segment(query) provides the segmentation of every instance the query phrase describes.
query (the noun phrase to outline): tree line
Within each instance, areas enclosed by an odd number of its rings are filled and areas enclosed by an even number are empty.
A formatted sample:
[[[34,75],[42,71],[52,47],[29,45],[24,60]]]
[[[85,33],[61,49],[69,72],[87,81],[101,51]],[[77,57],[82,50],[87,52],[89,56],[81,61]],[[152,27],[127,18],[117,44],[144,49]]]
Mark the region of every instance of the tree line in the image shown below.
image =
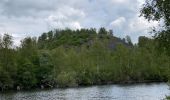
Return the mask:
[[[129,36],[125,38],[121,39],[114,36],[112,30],[109,31],[104,28],[100,28],[98,32],[93,28],[89,29],[71,30],[70,29],[58,30],[58,29],[44,33],[40,36],[38,38],[34,37],[27,37],[22,40],[20,46],[16,47],[13,46],[13,37],[5,33],[0,39],[0,90],[18,89],[46,88],[59,87],[70,87],[74,86],[102,84],[120,83],[143,82],[149,82],[162,81],[167,82],[169,78],[170,66],[170,58],[166,52],[159,51],[159,43],[156,39],[147,37],[141,36],[137,44],[133,44]]]

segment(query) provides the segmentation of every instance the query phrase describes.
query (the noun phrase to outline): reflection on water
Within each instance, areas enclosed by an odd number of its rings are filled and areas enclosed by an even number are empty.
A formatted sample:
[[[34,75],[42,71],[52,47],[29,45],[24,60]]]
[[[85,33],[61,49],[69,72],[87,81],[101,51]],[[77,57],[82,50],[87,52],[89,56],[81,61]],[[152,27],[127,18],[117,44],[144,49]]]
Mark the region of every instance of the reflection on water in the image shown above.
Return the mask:
[[[37,91],[24,91],[16,92],[4,93],[0,93],[0,100],[162,100],[166,95],[170,95],[170,91],[168,85],[164,83],[154,83],[150,84],[139,84],[133,85],[113,85],[95,86],[78,88],[60,89],[47,90]]]

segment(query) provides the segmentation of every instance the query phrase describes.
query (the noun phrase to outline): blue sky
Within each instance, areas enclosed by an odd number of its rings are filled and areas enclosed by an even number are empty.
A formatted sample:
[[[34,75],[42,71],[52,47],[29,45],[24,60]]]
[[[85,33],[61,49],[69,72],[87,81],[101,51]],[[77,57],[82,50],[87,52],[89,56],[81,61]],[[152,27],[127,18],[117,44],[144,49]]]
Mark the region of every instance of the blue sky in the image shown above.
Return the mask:
[[[66,28],[76,29],[85,28],[92,28],[90,27],[96,28],[105,27],[113,30],[115,36],[121,37],[125,37],[127,35],[131,36],[133,42],[136,43],[139,36],[150,36],[149,32],[150,32],[152,27],[158,25],[158,22],[149,22],[143,18],[139,17],[140,13],[140,9],[145,0],[1,0],[0,5],[0,34],[8,33],[14,37],[15,45],[18,45],[20,42],[20,40],[27,36],[39,36],[42,32],[46,32],[55,28],[63,29]]]

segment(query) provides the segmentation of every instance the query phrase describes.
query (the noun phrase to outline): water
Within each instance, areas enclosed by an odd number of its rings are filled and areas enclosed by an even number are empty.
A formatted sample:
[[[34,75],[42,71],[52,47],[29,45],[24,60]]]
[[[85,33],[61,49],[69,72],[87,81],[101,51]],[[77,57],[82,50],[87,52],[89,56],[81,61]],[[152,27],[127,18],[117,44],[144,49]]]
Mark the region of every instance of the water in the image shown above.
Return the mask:
[[[97,86],[85,87],[77,88],[59,89],[46,90],[36,91],[24,91],[16,92],[0,93],[0,100],[161,100],[165,98],[167,96],[165,95],[170,95],[170,91],[168,85],[164,83],[154,83],[150,84],[146,84],[120,85],[111,85]]]

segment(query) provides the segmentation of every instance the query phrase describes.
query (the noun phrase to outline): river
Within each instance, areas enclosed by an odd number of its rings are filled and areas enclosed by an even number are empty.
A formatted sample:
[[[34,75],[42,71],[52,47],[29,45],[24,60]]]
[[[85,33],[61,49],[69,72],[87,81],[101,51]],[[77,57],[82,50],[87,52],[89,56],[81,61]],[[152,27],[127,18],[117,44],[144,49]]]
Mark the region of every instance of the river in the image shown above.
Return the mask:
[[[76,88],[58,89],[43,90],[31,91],[24,91],[0,93],[0,100],[161,100],[165,98],[167,96],[165,95],[170,95],[170,93],[169,86],[165,83],[151,83],[149,84],[140,84],[122,85],[108,85],[96,86],[82,87]]]

